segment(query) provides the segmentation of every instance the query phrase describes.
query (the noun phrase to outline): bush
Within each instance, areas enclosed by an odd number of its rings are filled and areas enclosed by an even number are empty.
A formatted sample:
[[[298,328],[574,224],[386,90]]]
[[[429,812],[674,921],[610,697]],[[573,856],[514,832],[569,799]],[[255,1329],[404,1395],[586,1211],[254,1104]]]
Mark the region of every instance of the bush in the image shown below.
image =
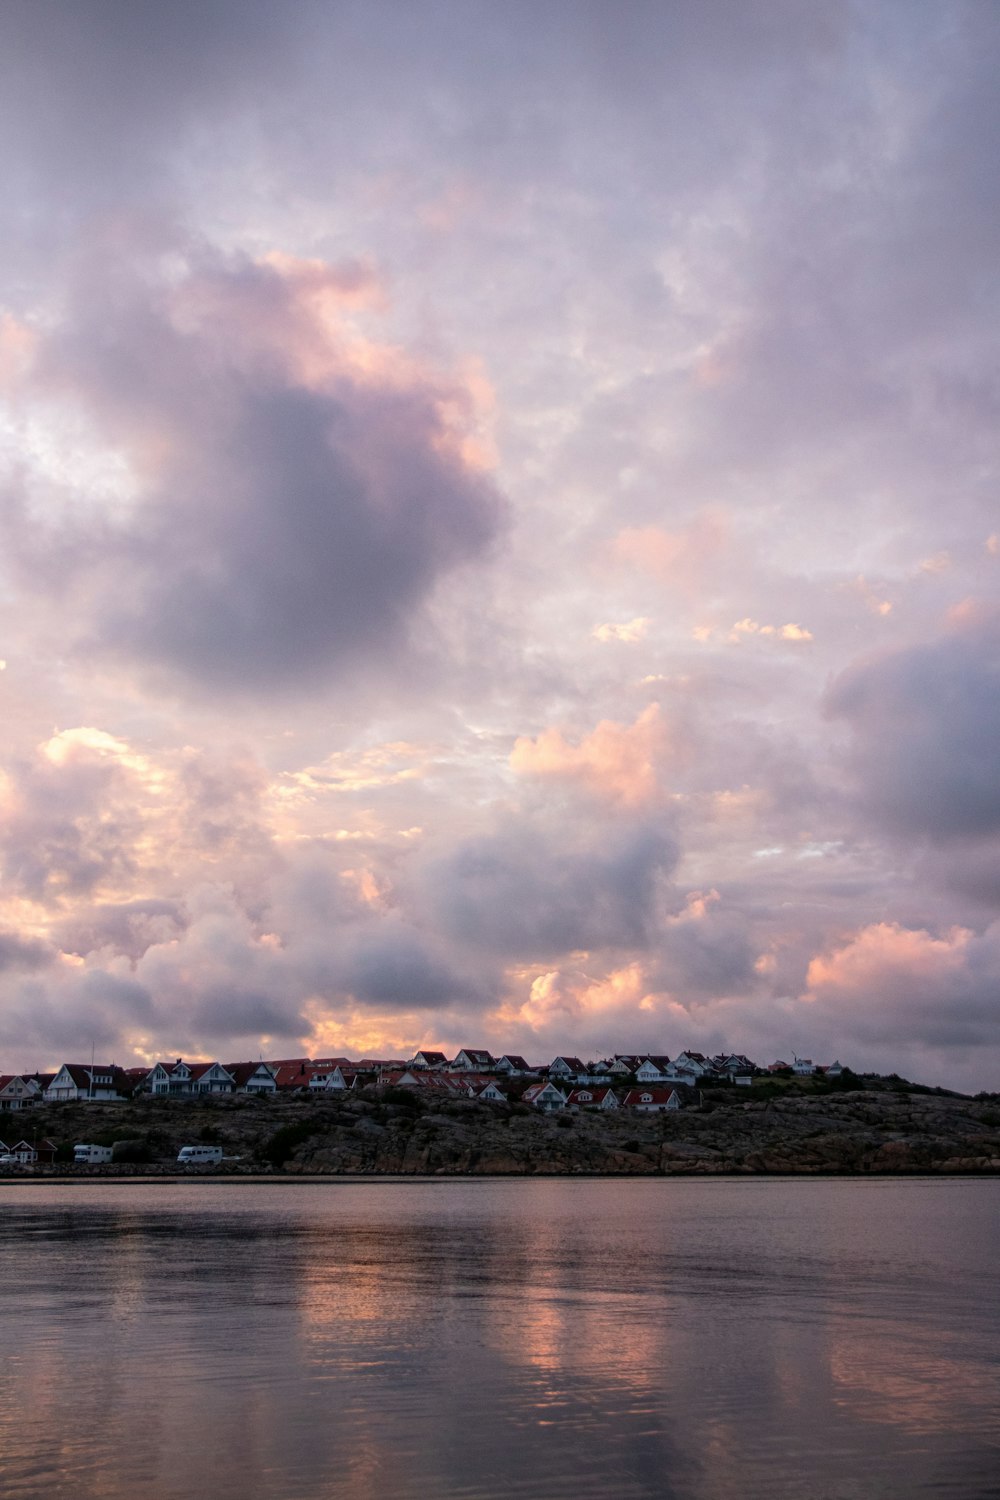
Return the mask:
[[[294,1153],[296,1148],[317,1131],[317,1123],[313,1120],[306,1120],[279,1127],[264,1145],[260,1152],[261,1158],[280,1168]]]
[[[116,1163],[127,1163],[144,1164],[152,1161],[153,1155],[148,1142],[143,1139],[121,1139],[114,1143],[112,1150],[112,1160]]]

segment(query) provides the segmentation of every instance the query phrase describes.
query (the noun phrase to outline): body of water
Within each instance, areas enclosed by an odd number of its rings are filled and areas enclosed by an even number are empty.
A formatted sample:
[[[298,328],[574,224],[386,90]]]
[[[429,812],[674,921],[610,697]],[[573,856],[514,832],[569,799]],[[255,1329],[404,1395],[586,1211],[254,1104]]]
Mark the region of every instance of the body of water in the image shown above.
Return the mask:
[[[1000,1496],[1000,1180],[596,1180],[8,1185],[0,1189],[0,1491],[5,1499],[160,1500],[320,1500],[324,1497],[662,1497],[666,1500],[862,1500]]]

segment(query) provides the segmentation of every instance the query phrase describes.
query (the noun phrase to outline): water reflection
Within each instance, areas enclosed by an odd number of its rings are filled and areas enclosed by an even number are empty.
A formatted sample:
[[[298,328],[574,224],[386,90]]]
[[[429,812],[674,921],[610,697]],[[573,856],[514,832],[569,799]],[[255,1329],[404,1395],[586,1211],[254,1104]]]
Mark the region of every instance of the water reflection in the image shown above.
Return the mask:
[[[208,1492],[217,1500],[324,1500],[331,1496],[607,1496],[721,1500],[749,1495],[852,1497],[989,1494],[1000,1425],[994,1226],[1000,1183],[632,1182],[21,1187],[0,1199],[0,1286],[7,1338],[0,1368],[0,1453],[4,1497],[68,1496],[123,1500],[143,1490],[169,1500]]]

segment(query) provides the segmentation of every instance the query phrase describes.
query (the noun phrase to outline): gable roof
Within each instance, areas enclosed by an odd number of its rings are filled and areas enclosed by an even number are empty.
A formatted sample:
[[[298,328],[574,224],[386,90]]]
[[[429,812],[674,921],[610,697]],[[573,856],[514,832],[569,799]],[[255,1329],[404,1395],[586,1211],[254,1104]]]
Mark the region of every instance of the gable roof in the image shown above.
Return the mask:
[[[273,1068],[269,1065],[259,1061],[255,1062],[248,1062],[234,1063],[223,1065],[232,1078],[235,1086],[239,1088],[243,1087],[252,1077],[263,1069],[273,1078],[274,1074]]]
[[[647,1085],[629,1089],[622,1100],[623,1107],[632,1107],[641,1103],[666,1104],[675,1094],[680,1102],[682,1096],[677,1089],[670,1087],[659,1087],[652,1085]]]
[[[617,1101],[617,1096],[611,1087],[605,1086],[596,1086],[584,1085],[571,1090],[568,1096],[567,1103],[591,1103],[600,1104],[610,1095]]]

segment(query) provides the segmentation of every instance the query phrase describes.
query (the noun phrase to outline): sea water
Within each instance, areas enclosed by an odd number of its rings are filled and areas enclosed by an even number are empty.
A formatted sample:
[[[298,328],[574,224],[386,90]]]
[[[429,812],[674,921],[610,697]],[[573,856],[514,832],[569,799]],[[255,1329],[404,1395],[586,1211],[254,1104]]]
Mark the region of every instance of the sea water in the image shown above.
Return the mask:
[[[667,1500],[857,1500],[1000,1496],[1000,1180],[693,1179],[326,1181],[13,1184],[0,1186],[0,1492],[6,1500],[63,1496],[86,1500],[378,1497],[663,1497]]]

